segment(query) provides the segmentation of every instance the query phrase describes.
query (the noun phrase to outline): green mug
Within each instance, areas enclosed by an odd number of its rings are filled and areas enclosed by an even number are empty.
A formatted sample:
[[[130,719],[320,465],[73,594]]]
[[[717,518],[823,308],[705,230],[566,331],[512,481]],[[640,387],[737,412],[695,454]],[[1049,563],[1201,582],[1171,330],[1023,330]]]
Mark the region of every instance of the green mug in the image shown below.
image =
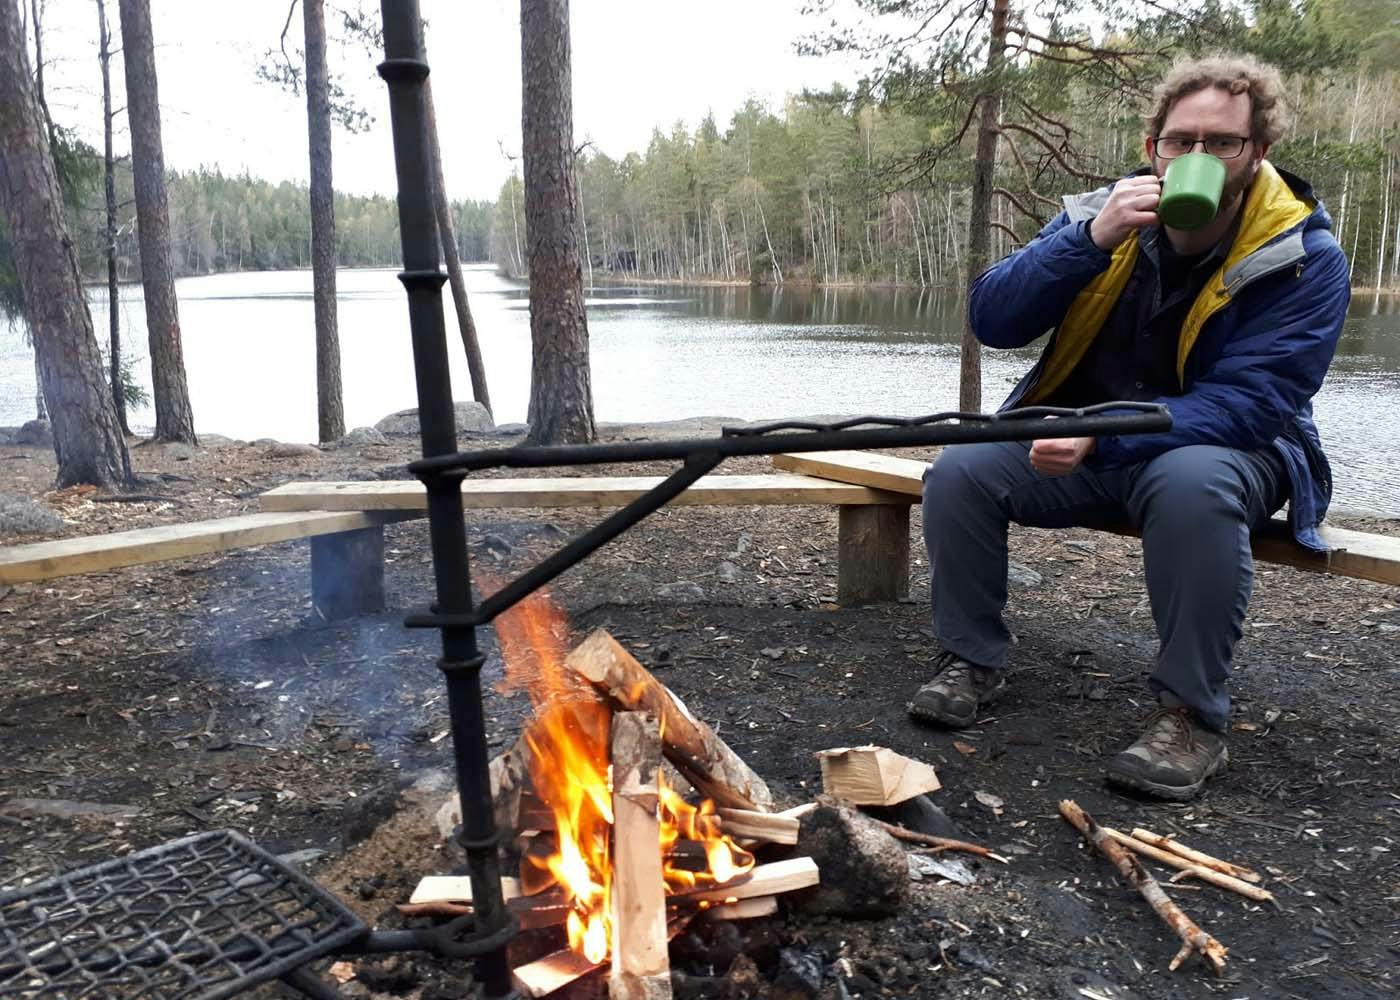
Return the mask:
[[[1208,154],[1192,152],[1170,161],[1163,179],[1162,192],[1157,212],[1162,223],[1170,228],[1186,231],[1202,228],[1210,223],[1217,214],[1227,172],[1224,161]]]

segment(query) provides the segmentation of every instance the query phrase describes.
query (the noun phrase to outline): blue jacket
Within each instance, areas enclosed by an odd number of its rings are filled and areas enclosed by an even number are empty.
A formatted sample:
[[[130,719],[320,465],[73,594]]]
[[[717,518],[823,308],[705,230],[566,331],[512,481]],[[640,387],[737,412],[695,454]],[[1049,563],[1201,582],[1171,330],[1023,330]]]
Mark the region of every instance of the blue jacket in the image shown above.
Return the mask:
[[[1348,264],[1330,231],[1331,219],[1306,182],[1263,162],[1249,190],[1238,231],[1224,262],[1195,300],[1183,324],[1177,354],[1180,392],[1156,399],[1171,411],[1174,427],[1166,433],[1099,437],[1090,465],[1112,467],[1147,461],[1173,448],[1202,443],[1249,450],[1272,446],[1282,456],[1292,484],[1288,515],[1295,539],[1310,550],[1327,551],[1317,529],[1329,505],[1333,479],[1312,418],[1311,399],[1321,386],[1337,344],[1350,297]],[[1029,244],[992,266],[974,282],[969,298],[969,322],[977,338],[991,348],[1020,348],[1054,328],[1041,357],[1003,404],[1003,409],[1040,402],[1065,380],[1102,326],[1133,269],[1137,251],[1136,234],[1110,254],[1099,249],[1087,235],[1088,223],[1106,202],[1111,186],[1064,199],[1065,208]]]

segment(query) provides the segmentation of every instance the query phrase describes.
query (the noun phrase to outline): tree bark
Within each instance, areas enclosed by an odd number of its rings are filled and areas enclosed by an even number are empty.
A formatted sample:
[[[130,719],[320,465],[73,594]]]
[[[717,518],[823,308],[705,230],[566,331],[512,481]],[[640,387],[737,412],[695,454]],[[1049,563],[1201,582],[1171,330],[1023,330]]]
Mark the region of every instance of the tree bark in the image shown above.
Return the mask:
[[[104,178],[105,224],[104,236],[108,291],[110,383],[118,424],[124,436],[131,434],[126,411],[122,373],[120,339],[120,305],[116,258],[116,204],[110,75],[111,41],[106,15],[105,0],[97,0],[99,27],[99,58],[102,80],[104,127]]]
[[[450,287],[471,378],[474,399],[491,412],[491,406],[485,371],[476,330],[467,296],[445,182],[435,111],[430,80],[425,80],[423,89],[429,146],[434,186],[434,209]]]
[[[7,220],[28,323],[33,335],[43,393],[49,402],[60,486],[87,483],[111,487],[128,484],[131,478],[128,454],[118,426],[90,316],[84,299],[73,241],[67,228],[54,162],[33,89],[24,30],[15,0],[0,2],[0,207]]]
[[[981,107],[971,200],[967,262],[968,288],[989,263],[991,224],[991,210],[999,133],[999,119],[1002,88],[1000,73],[1003,63],[1009,0],[994,0],[986,71],[987,85],[980,97]],[[973,412],[981,410],[981,346],[969,326],[965,326],[961,346],[959,410]]]
[[[118,0],[127,93],[127,109],[131,136],[133,176],[156,421],[153,440],[197,444],[184,365],[170,246],[170,234],[153,35],[148,0]]]
[[[337,254],[332,171],[331,125],[323,0],[303,0],[310,174],[311,244],[317,380],[318,432],[320,443],[329,444],[344,436],[345,430],[337,320],[336,281]]]
[[[579,251],[579,215],[573,137],[568,0],[521,0],[523,102],[522,127],[532,352],[530,443],[537,444],[587,443],[595,437],[587,329]]]

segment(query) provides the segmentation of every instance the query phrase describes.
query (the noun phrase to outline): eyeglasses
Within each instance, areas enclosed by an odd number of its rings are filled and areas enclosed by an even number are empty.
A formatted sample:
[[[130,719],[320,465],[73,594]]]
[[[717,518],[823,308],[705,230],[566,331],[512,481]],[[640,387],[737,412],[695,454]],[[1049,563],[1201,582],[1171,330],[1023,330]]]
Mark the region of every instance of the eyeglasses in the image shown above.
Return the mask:
[[[1245,136],[1213,135],[1201,139],[1173,136],[1159,136],[1152,139],[1156,155],[1164,159],[1171,159],[1188,154],[1199,144],[1207,154],[1222,159],[1232,159],[1241,155],[1249,138]]]

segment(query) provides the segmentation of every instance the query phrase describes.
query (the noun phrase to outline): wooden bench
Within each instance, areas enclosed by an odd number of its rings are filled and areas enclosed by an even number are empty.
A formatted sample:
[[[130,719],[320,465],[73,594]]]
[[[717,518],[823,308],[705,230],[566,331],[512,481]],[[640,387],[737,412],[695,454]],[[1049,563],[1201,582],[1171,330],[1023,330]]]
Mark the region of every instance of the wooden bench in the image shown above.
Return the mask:
[[[262,495],[262,512],[226,518],[0,547],[0,585],[32,582],[305,538],[310,538],[313,605],[326,620],[384,609],[384,524],[426,516],[426,492],[419,481],[383,482],[294,482]],[[908,594],[909,498],[859,485],[793,474],[780,473],[754,476],[705,476],[670,505],[833,505],[838,507],[838,600],[844,603],[900,599]],[[592,478],[477,479],[463,482],[462,492],[465,509],[514,508],[620,507],[659,483],[660,477]]]
[[[844,604],[899,600],[908,596],[909,534],[909,497],[860,485],[795,474],[775,473],[756,475],[705,475],[667,506],[832,505],[838,507],[838,602]],[[468,479],[462,483],[463,506],[466,510],[500,508],[606,508],[623,506],[660,483],[662,477],[572,477],[516,479]],[[336,511],[374,512],[426,517],[426,489],[416,480],[376,482],[292,482],[261,495],[263,510],[279,512]],[[368,556],[355,571],[366,576],[371,598],[376,588],[382,593],[382,561]],[[355,594],[347,592],[336,606],[337,615],[355,613]]]
[[[1276,520],[1253,536],[1252,546],[1255,559],[1301,569],[1369,580],[1392,585],[1400,585],[1400,538],[1362,532],[1324,525],[1319,532],[1334,551],[1323,554],[1311,552],[1295,544],[1286,522]],[[922,495],[922,478],[928,462],[857,451],[775,455],[772,463],[779,469],[842,482],[861,485],[905,496],[911,502],[920,502]],[[1128,535],[1138,534],[1126,527],[1117,533]]]

